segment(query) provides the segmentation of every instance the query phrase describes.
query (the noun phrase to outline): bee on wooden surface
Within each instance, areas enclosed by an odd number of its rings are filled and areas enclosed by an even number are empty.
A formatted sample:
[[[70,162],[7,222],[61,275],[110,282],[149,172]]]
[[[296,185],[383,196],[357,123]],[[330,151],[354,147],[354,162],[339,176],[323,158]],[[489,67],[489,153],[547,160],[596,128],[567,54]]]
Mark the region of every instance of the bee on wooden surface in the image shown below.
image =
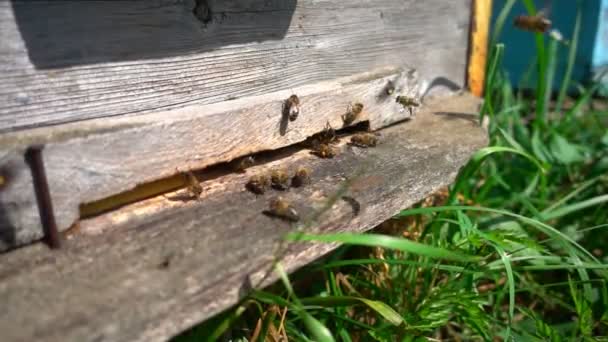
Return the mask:
[[[270,175],[271,182],[271,186],[276,189],[279,190],[287,190],[289,187],[289,176],[287,172],[283,169],[276,169],[271,172],[271,177]]]
[[[193,172],[187,170],[184,174],[187,187],[186,189],[188,193],[189,196],[193,198],[199,198],[203,191],[203,189]]]
[[[310,176],[311,172],[308,168],[304,167],[298,167],[293,177],[292,176],[291,185],[294,187],[300,187],[302,186],[310,183]]]
[[[283,114],[289,118],[289,121],[295,121],[300,113],[300,100],[297,95],[294,94],[289,97],[284,103],[283,108]]]
[[[374,147],[376,146],[378,141],[378,137],[374,134],[370,133],[357,133],[351,137],[350,144],[354,146],[365,148],[370,147]]]
[[[358,216],[361,210],[361,205],[355,198],[348,196],[342,196],[341,198],[347,203],[351,206],[353,213],[354,216]]]
[[[358,117],[363,110],[364,106],[364,105],[360,103],[356,103],[352,105],[349,105],[349,107],[346,114],[342,115],[342,119],[344,123],[345,127],[353,123]]]
[[[253,157],[251,156],[246,156],[248,157],[239,158],[230,162],[230,167],[236,172],[243,173],[248,168],[254,165],[255,161]]]
[[[300,218],[296,210],[292,206],[289,202],[281,197],[278,197],[271,200],[269,204],[269,210],[263,211],[266,215],[279,218],[284,220],[292,222],[296,222],[300,220]]]
[[[335,150],[328,144],[320,143],[313,146],[312,153],[316,155],[321,158],[332,158],[337,154]]]
[[[395,86],[394,82],[389,80],[386,85],[384,90],[385,90],[386,95],[391,95],[393,94],[395,90]]]
[[[318,143],[325,144],[333,144],[338,142],[339,140],[335,131],[328,122],[327,122],[325,127],[323,131],[315,136],[315,140],[316,139]]]
[[[546,18],[542,11],[533,16],[529,15],[521,15],[517,16],[514,20],[514,25],[515,27],[525,31],[537,33],[543,33],[547,32],[550,28],[552,24],[550,20]]]
[[[419,101],[416,98],[407,96],[400,95],[396,97],[396,102],[400,104],[405,108],[409,110],[410,115],[413,115],[412,107],[419,107],[420,105]]]
[[[270,183],[271,183],[270,179],[267,175],[261,174],[259,175],[253,175],[246,184],[246,189],[255,194],[259,195],[264,194],[266,190],[270,187]]]

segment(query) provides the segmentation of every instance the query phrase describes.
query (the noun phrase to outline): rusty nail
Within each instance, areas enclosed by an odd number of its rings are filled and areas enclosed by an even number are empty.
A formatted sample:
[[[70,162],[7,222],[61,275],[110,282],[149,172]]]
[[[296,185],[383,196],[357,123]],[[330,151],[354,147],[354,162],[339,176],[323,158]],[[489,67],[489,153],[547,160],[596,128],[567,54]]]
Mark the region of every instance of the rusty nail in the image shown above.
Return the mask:
[[[41,152],[44,146],[31,146],[26,152],[25,156],[31,170],[40,215],[46,241],[51,249],[57,249],[61,247],[61,242],[54,215],[53,207],[45,172],[44,165]]]

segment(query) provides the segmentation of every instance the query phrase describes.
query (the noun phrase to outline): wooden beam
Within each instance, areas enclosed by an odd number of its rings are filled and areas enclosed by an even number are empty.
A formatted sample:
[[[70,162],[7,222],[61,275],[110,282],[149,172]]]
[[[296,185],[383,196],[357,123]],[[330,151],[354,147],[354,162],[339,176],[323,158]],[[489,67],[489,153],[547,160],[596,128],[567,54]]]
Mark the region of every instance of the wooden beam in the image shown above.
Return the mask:
[[[280,195],[291,201],[303,218],[317,212],[347,179],[352,181],[347,193],[360,203],[362,211],[356,216],[348,203],[339,201],[317,219],[311,230],[319,232],[353,231],[360,232],[369,229],[438,189],[450,183],[473,152],[488,143],[485,132],[476,122],[479,99],[465,95],[437,99],[425,106],[415,119],[381,130],[380,143],[376,148],[364,149],[346,145],[344,141],[337,146],[339,153],[334,159],[320,159],[304,149],[253,167],[244,174],[231,173],[202,183],[204,190],[200,200],[183,202],[174,198],[173,194],[156,197],[80,222],[80,229],[58,253],[37,245],[22,248],[5,255],[0,266],[0,295],[3,305],[0,315],[0,328],[4,341],[69,341],[94,340],[125,341],[163,341],[186,328],[234,304],[250,286],[261,287],[273,278],[260,282],[268,270],[278,242],[284,234],[295,229],[290,224],[262,215],[270,198]],[[293,171],[297,166],[308,166],[312,171],[312,184],[283,192],[272,190],[258,197],[244,189],[248,177],[280,166]],[[334,246],[298,244],[290,247],[283,262],[288,270],[293,270],[325,253]]]
[[[483,96],[485,84],[485,76],[488,51],[489,34],[492,9],[492,0],[473,0],[473,12],[471,26],[471,34],[469,44],[468,81],[468,88],[472,94],[480,97]]]
[[[0,133],[107,117],[138,116],[193,106],[201,106],[291,89],[368,71],[384,66],[413,66],[419,71],[422,84],[429,84],[440,76],[462,86],[465,78],[470,0],[449,1],[379,0],[334,1],[298,0],[207,0],[211,11],[210,22],[204,22],[193,14],[194,0],[160,1],[149,2],[136,0],[83,2],[67,0],[45,1],[4,1],[0,2],[0,55]]]
[[[0,251],[6,250],[15,246],[22,245],[39,239],[43,236],[31,172],[24,158],[24,148],[18,149],[0,150]]]
[[[356,101],[364,104],[363,111],[355,122],[368,121],[373,130],[409,118],[411,112],[395,101],[397,95],[419,96],[418,72],[396,68],[382,68],[374,71],[293,89],[300,99],[301,113],[296,121],[291,122],[283,114],[283,103],[293,93],[285,91],[204,106],[193,106],[145,116],[113,119],[106,118],[84,124],[73,124],[51,129],[47,128],[9,134],[0,139],[12,144],[45,143],[44,158],[50,192],[55,210],[55,216],[60,232],[69,229],[81,215],[81,205],[111,197],[100,210],[106,210],[171,190],[182,185],[180,177],[174,177],[181,171],[200,169],[260,151],[273,150],[304,141],[308,137],[323,130],[328,122],[337,129],[343,126],[342,117]],[[386,90],[389,83],[395,88],[393,94],[388,95]],[[18,227],[27,232],[30,227]],[[412,114],[419,109],[412,106]]]

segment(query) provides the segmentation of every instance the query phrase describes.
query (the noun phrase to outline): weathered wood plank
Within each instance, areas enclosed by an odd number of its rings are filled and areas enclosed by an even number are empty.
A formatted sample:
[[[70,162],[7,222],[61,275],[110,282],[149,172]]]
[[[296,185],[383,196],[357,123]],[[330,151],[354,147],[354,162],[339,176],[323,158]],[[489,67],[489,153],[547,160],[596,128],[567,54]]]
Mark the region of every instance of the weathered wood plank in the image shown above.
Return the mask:
[[[24,157],[24,149],[4,150],[0,150],[0,251],[19,245],[22,245],[42,238],[43,234],[31,173],[29,167],[26,163]]]
[[[0,87],[0,132],[113,116],[145,114],[162,111],[167,116],[181,115],[173,109],[265,94],[346,76],[389,65],[416,66],[425,85],[440,76],[462,86],[464,80],[471,0],[448,1],[380,0],[332,1],[300,0],[208,0],[213,14],[211,23],[204,24],[193,15],[194,0],[158,1],[16,1],[0,0]]]
[[[395,101],[396,94],[417,95],[419,91],[417,73],[412,70],[403,71],[393,68],[384,68],[371,72],[294,89],[301,101],[301,113],[296,121],[290,122],[283,116],[283,103],[292,93],[287,91],[204,106],[192,106],[174,111],[174,116],[168,117],[162,113],[133,118],[101,119],[99,124],[86,128],[76,125],[8,134],[4,139],[9,144],[46,143],[43,156],[57,224],[61,232],[67,229],[79,218],[79,206],[133,189],[139,185],[175,175],[177,166],[181,170],[199,169],[259,151],[272,150],[303,141],[311,135],[324,129],[327,121],[335,128],[343,127],[342,117],[351,103],[360,102],[366,106],[357,121],[367,120],[372,128],[379,128],[410,117],[409,111]],[[391,81],[396,90],[390,97],[386,93],[386,87]],[[288,123],[285,130],[281,130],[282,123]],[[27,232],[30,227],[18,227]]]
[[[487,143],[485,132],[475,122],[478,100],[468,95],[440,99],[429,105],[413,120],[390,127],[382,131],[381,143],[377,148],[361,149],[340,144],[341,153],[335,159],[321,159],[301,151],[282,159],[248,169],[246,174],[231,174],[201,183],[205,190],[200,201],[181,202],[171,199],[171,195],[154,198],[81,222],[81,230],[60,252],[52,252],[37,245],[26,247],[5,255],[0,266],[0,298],[4,309],[0,311],[0,330],[5,341],[28,341],[40,339],[47,341],[85,340],[106,341],[161,341],[234,303],[243,295],[248,283],[259,286],[259,279],[268,270],[277,240],[292,229],[284,222],[261,215],[269,199],[279,192],[256,196],[244,190],[244,185],[249,175],[279,166],[291,169],[304,164],[312,169],[312,185],[299,189],[291,189],[281,195],[291,200],[302,216],[316,212],[346,179],[354,180],[348,192],[362,204],[360,215],[354,216],[351,206],[340,201],[319,218],[315,231],[364,231],[450,182],[473,152]],[[328,251],[331,246],[293,245],[284,263],[291,271]],[[363,173],[354,177],[361,168]]]

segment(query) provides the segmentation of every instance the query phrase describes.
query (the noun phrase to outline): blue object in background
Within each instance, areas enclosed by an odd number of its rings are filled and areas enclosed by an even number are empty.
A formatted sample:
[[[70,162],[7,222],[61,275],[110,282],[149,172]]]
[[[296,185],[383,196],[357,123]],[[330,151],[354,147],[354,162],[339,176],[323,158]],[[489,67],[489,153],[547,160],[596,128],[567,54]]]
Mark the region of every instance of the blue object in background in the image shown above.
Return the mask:
[[[603,84],[602,91],[602,96],[608,96],[608,0],[602,0],[599,15],[598,13],[599,19],[598,28],[594,50],[592,64],[594,76],[594,79],[601,80]]]
[[[534,0],[537,10],[541,10],[550,2],[550,11],[547,16],[552,22],[552,29],[557,29],[567,41],[572,39],[579,3],[582,16],[576,59],[572,75],[572,81],[587,84],[599,76],[603,69],[608,69],[608,0],[555,0],[551,1],[541,0]],[[536,44],[532,33],[516,29],[513,25],[514,18],[527,12],[521,1],[517,1],[510,12],[498,41],[505,43],[505,51],[503,64],[513,85],[519,88],[534,88],[536,84],[535,76],[536,70],[534,65],[536,56]],[[566,68],[568,55],[568,47],[561,44],[558,48],[558,60],[553,89],[558,90],[562,82]],[[497,17],[508,0],[495,0],[494,5],[492,22],[496,22]],[[604,77],[604,82],[608,84],[608,77]],[[546,36],[546,41],[550,38]]]

